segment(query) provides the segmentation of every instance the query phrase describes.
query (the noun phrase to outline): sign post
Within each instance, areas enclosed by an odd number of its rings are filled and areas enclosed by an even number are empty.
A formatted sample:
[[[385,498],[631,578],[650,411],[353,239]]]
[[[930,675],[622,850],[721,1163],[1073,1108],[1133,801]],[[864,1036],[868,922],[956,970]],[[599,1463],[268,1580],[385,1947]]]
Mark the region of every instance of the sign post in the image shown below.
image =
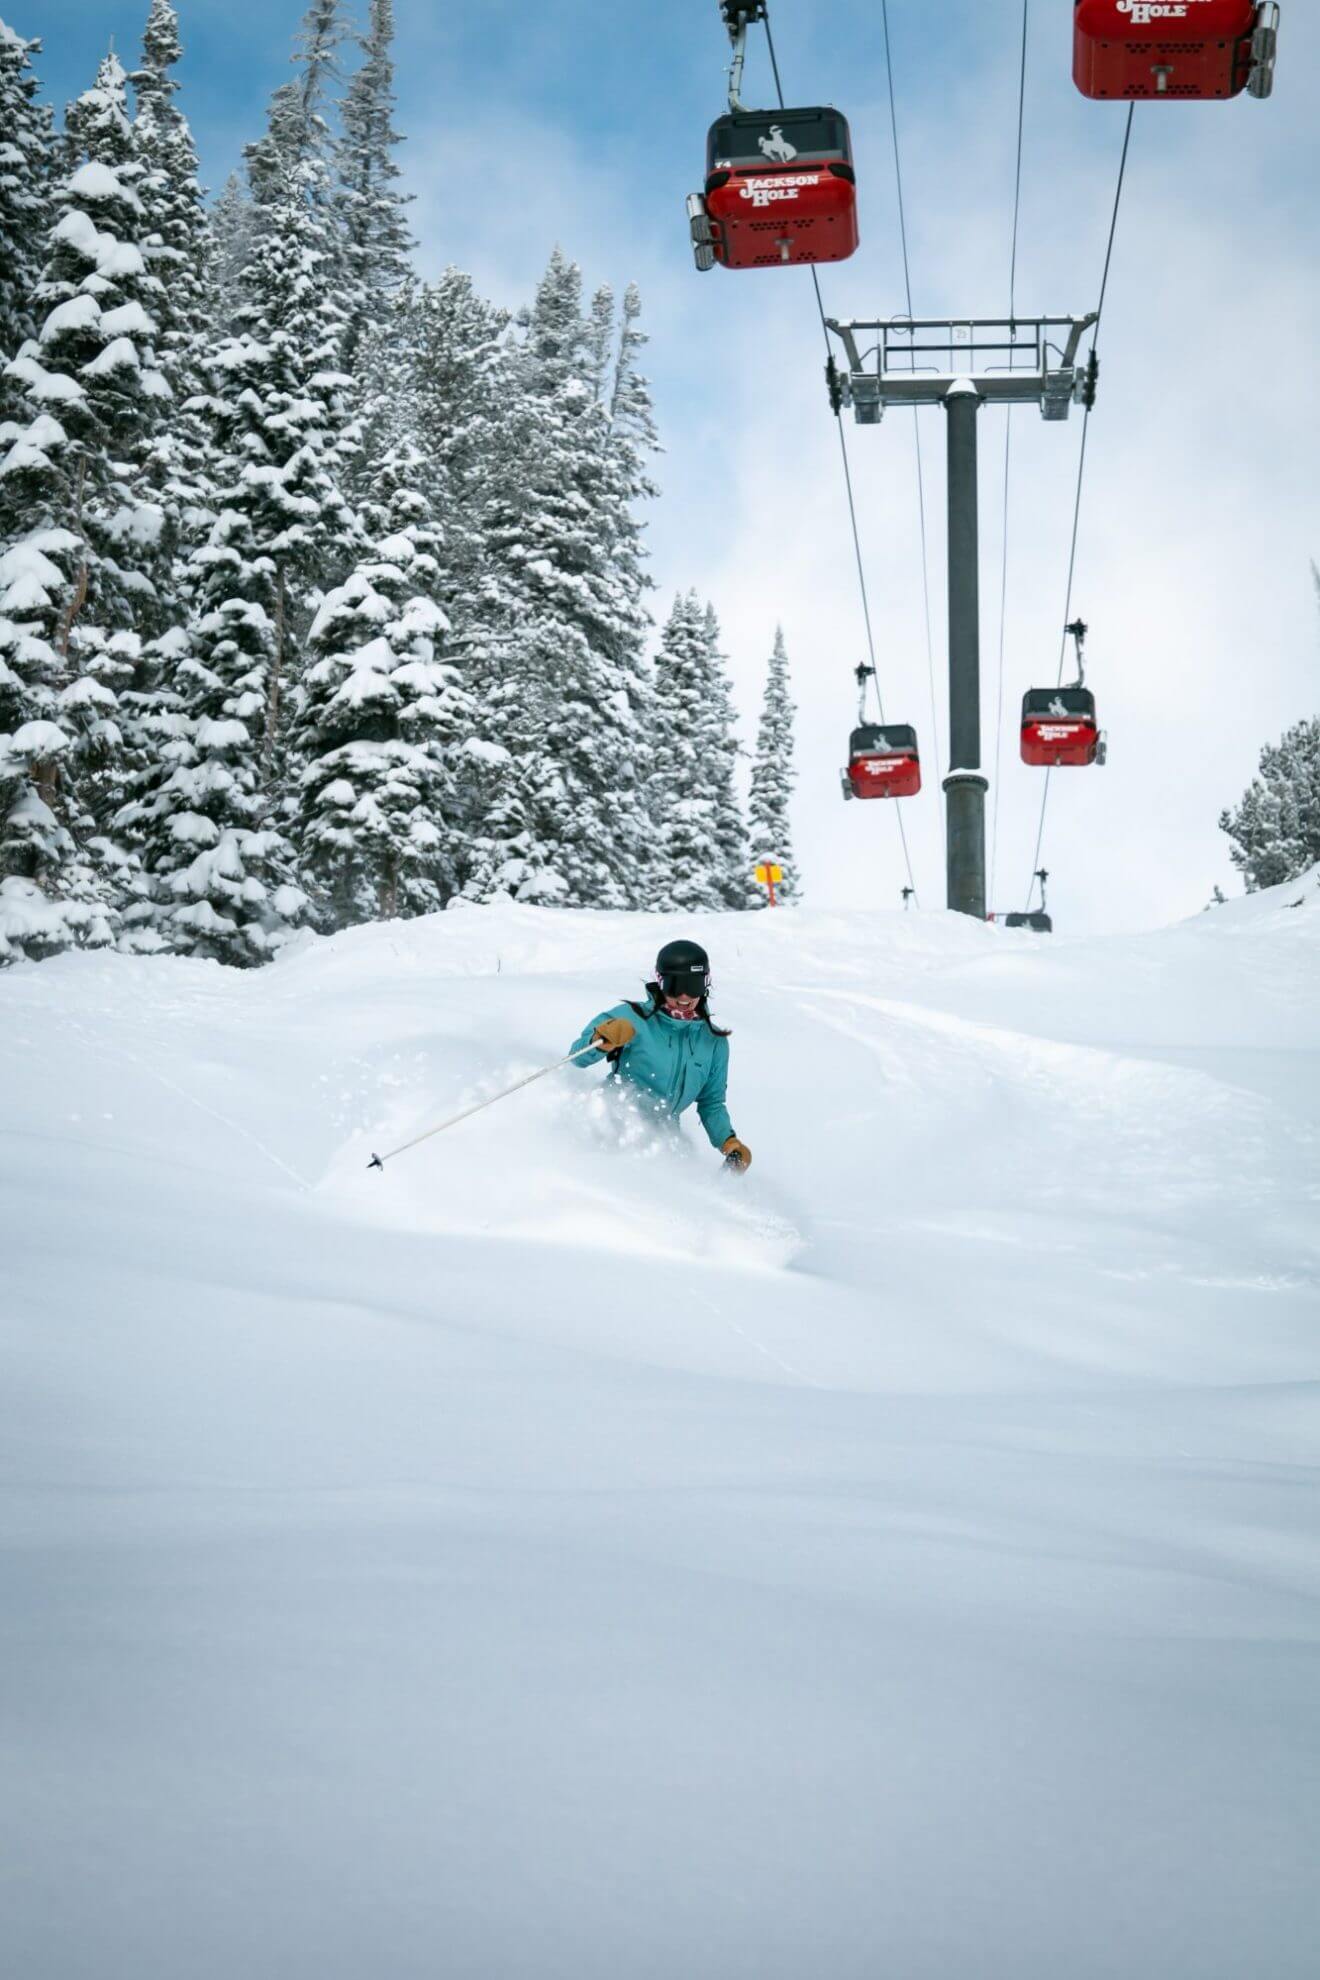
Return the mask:
[[[755,877],[758,883],[766,887],[768,895],[768,905],[773,908],[778,905],[775,889],[777,884],[783,883],[783,869],[775,862],[767,861],[757,865],[755,869]]]

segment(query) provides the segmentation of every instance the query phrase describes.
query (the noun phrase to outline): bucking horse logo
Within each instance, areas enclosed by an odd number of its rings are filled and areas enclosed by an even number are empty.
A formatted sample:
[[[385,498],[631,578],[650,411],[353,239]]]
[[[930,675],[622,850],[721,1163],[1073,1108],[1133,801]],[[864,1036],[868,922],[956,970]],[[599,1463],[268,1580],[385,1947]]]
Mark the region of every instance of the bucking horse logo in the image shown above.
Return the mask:
[[[774,163],[785,164],[789,163],[798,156],[797,149],[783,137],[782,129],[777,123],[770,126],[770,137],[762,136],[758,139],[759,147],[767,159]]]

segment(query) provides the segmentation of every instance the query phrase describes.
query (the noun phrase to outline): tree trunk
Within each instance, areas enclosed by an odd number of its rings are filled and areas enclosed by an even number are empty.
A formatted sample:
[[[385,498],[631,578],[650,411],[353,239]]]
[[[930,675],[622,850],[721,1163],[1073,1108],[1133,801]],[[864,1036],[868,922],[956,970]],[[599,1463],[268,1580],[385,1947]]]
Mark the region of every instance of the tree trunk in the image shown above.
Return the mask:
[[[67,685],[67,664],[73,627],[87,599],[89,586],[89,559],[83,523],[83,496],[85,477],[85,461],[79,461],[75,490],[74,518],[76,531],[82,542],[82,558],[76,574],[68,603],[60,619],[56,639],[56,648],[65,666],[65,681]]]
[[[264,743],[261,764],[263,782],[269,779],[273,760],[279,720],[286,631],[286,593],[284,572],[282,566],[277,574],[275,608],[276,650],[268,690]]]

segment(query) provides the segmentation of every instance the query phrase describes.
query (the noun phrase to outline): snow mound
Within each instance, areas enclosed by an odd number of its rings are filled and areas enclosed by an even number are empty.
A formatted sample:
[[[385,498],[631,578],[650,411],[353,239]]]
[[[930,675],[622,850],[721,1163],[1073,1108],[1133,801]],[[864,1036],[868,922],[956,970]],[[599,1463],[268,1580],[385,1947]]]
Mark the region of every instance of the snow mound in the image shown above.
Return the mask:
[[[6,1680],[23,1711],[7,1775],[11,1964],[22,1973],[283,1974],[690,1980],[1056,1979],[1309,1980],[1320,1919],[1311,1840],[1320,1577],[1313,1508],[1320,1365],[1320,873],[1154,935],[1046,944],[945,915],[767,913],[694,919],[461,906],[429,920],[298,939],[266,970],[90,953],[0,973],[4,1322]],[[600,1070],[555,1072],[385,1165],[368,1161],[561,1056],[587,1017],[637,990],[660,943],[689,932],[707,944],[732,1045],[731,1112],[755,1166],[732,1180],[691,1123],[677,1135],[628,1105]]]

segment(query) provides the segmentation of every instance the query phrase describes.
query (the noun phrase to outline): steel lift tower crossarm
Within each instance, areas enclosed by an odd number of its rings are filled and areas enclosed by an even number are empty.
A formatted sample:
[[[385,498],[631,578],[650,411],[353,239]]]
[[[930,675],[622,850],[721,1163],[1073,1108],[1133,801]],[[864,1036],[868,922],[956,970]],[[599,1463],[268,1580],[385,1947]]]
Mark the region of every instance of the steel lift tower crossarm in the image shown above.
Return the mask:
[[[1078,365],[1081,338],[1098,320],[1093,312],[1080,316],[1005,319],[917,320],[904,317],[881,321],[827,319],[828,327],[842,342],[847,366],[831,372],[831,396],[852,407],[858,424],[879,424],[886,406],[941,404],[954,381],[970,381],[983,403],[1038,403],[1045,419],[1065,419],[1072,403],[1089,404],[1094,395],[1096,372],[1094,361]]]

